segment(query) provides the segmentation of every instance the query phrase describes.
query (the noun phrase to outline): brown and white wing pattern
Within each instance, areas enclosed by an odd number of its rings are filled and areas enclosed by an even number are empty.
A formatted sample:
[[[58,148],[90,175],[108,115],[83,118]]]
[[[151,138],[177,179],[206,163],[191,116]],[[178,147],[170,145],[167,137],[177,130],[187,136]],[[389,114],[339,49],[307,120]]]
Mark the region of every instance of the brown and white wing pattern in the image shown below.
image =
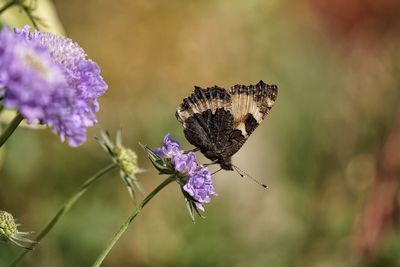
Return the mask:
[[[194,92],[188,97],[184,99],[182,103],[178,108],[176,114],[178,121],[182,123],[186,139],[193,145],[197,147],[207,158],[220,164],[223,169],[232,170],[231,158],[242,146],[250,135],[261,122],[267,114],[276,100],[278,87],[274,85],[268,85],[261,81],[257,84],[248,86],[242,85],[235,85],[228,91],[223,88],[216,86],[204,89],[196,86]]]
[[[185,121],[190,117],[197,113],[203,113],[204,111],[211,110],[211,113],[215,114],[216,110],[221,108],[228,111],[231,111],[231,98],[229,93],[223,88],[215,86],[208,88],[202,88],[195,85],[193,93],[189,97],[185,98],[181,104],[178,108],[176,114],[178,121],[182,123],[185,128]]]
[[[266,116],[276,100],[278,89],[276,85],[268,85],[261,81],[255,85],[251,85],[247,86],[243,85],[236,85],[230,88],[229,93],[231,95],[232,107],[232,111],[234,118],[234,128],[240,130],[245,138],[247,139],[250,135]]]
[[[220,155],[226,147],[229,140],[229,134],[232,130],[233,124],[233,116],[231,110],[231,96],[226,90],[217,86],[204,89],[196,86],[192,95],[184,99],[182,103],[178,108],[176,114],[177,119],[181,122],[184,128],[184,133],[186,138],[190,143],[198,148],[208,158],[214,161],[221,160]]]

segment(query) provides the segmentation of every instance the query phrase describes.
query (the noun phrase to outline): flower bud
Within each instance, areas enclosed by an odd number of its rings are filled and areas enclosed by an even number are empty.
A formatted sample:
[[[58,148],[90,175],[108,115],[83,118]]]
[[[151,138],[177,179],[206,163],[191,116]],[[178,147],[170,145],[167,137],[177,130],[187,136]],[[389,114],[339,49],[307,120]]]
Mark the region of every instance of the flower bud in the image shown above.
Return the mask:
[[[9,239],[17,234],[17,226],[12,215],[9,213],[5,211],[0,211],[0,240],[4,241],[8,241]]]
[[[29,246],[25,246],[21,243],[27,243],[32,244],[37,242],[33,241],[32,241],[24,237],[30,234],[30,232],[19,232],[17,228],[18,226],[15,221],[12,215],[9,213],[5,211],[0,211],[0,241],[7,242],[11,242],[22,248],[31,249]]]
[[[139,169],[138,166],[137,154],[132,150],[128,148],[121,146],[115,146],[114,149],[114,153],[116,154],[116,158],[117,163],[123,172],[125,172],[128,176],[132,176],[137,173]]]

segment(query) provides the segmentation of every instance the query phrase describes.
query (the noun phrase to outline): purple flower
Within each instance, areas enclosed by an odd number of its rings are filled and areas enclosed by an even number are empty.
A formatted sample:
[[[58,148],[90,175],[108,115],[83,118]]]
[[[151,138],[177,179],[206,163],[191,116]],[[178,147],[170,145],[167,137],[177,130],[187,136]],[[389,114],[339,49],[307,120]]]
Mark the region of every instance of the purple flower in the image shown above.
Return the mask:
[[[155,152],[158,156],[170,158],[174,157],[176,155],[182,154],[182,153],[179,148],[180,148],[180,146],[179,142],[170,138],[170,134],[168,132],[164,138],[163,142],[163,146],[155,149]]]
[[[199,165],[189,174],[189,178],[187,182],[183,187],[183,188],[191,197],[197,201],[196,205],[200,210],[204,211],[203,203],[209,203],[211,200],[210,195],[217,195],[214,188],[213,183],[212,175],[211,174],[206,167]]]
[[[69,92],[64,92],[57,89],[66,86],[66,82],[61,69],[53,60],[47,50],[43,47],[36,43],[29,43],[6,27],[0,32],[0,87],[5,88],[3,92],[4,104],[6,107],[19,109],[19,111],[30,123],[37,119],[44,119],[46,112],[46,107],[50,105],[53,101],[54,96],[59,95],[68,95]]]
[[[175,170],[181,173],[190,173],[198,166],[196,160],[194,152],[190,152],[186,154],[182,153],[178,153],[172,158],[172,162],[174,166]]]
[[[96,113],[99,109],[97,98],[107,90],[107,86],[100,74],[100,69],[96,63],[87,59],[84,50],[71,40],[51,33],[40,32],[36,30],[31,32],[28,25],[22,29],[16,29],[14,33],[5,27],[0,34],[0,87],[4,88],[4,105],[9,108],[16,108],[30,123],[37,119],[41,124],[46,124],[60,136],[61,140],[67,139],[70,146],[78,146],[86,140],[87,127],[93,126],[96,122]]]
[[[155,149],[155,152],[158,156],[166,158],[172,162],[174,170],[180,174],[184,181],[183,190],[189,194],[194,199],[196,207],[201,210],[204,211],[203,203],[209,203],[211,200],[210,196],[217,195],[214,189],[212,176],[207,168],[197,163],[195,155],[193,152],[185,153],[181,151],[179,142],[171,139],[169,134],[167,134],[164,139],[162,147]]]

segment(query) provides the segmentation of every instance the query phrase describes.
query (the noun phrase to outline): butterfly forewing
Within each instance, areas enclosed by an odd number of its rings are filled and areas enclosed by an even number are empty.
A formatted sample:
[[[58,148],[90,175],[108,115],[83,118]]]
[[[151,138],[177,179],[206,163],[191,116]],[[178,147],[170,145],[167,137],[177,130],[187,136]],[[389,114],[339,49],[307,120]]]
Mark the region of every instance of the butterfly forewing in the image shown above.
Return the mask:
[[[242,85],[236,85],[230,88],[229,92],[231,96],[232,106],[232,111],[234,118],[234,128],[240,130],[246,139],[250,135],[266,116],[276,100],[277,94],[277,85],[268,85],[261,81],[257,84],[248,86]]]

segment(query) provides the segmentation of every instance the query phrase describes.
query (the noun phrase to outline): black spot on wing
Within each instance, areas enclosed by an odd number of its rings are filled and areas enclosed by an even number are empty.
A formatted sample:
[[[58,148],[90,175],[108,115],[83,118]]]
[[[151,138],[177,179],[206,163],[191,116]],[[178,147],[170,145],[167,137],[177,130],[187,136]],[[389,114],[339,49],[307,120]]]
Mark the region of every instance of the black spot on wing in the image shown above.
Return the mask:
[[[230,135],[229,139],[232,141],[242,142],[245,141],[245,138],[240,130],[236,129],[234,130],[230,133]]]
[[[245,130],[247,134],[246,138],[242,132],[242,131],[238,129],[234,129],[234,130],[230,132],[229,138],[227,142],[223,152],[222,153],[222,158],[229,159],[236,153],[237,153],[244,144],[253,131],[257,128],[259,124],[254,118],[252,114],[248,113],[244,118]]]
[[[245,118],[244,124],[245,122],[245,129],[248,135],[249,135],[257,128],[259,124],[256,119],[255,119],[251,113],[249,113],[245,116],[244,120]]]

